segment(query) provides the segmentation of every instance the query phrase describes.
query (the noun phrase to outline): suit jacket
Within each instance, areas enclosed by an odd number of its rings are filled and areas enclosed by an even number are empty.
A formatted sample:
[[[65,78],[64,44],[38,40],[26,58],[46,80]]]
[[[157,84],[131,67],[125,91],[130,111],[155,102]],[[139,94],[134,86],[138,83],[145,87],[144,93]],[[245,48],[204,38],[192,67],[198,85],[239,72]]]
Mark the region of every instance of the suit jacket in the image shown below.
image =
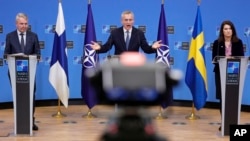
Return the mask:
[[[26,34],[26,43],[24,49],[24,51],[22,51],[21,45],[18,37],[18,33],[17,30],[16,30],[7,34],[6,38],[6,42],[4,54],[6,55],[8,54],[23,53],[27,55],[31,55],[33,54],[40,55],[40,47],[38,38],[37,34],[30,31],[27,31]]]
[[[123,27],[119,27],[119,28],[113,30],[110,35],[106,43],[102,45],[100,50],[97,51],[100,53],[104,53],[109,51],[112,47],[114,44],[115,50],[114,54],[116,55],[120,55],[122,53],[126,51],[134,51],[138,52],[140,47],[141,47],[144,52],[149,54],[150,53],[154,53],[157,51],[151,47],[153,46],[149,46],[145,37],[144,33],[140,30],[134,27],[132,29],[131,38],[130,36],[130,41],[128,49],[126,49],[126,44],[124,38],[124,34]]]
[[[215,40],[213,44],[212,55],[212,59],[213,59],[217,56],[225,56],[225,42],[218,42],[218,40]],[[232,42],[231,56],[244,56],[244,50],[242,40],[239,39],[237,42]],[[219,72],[219,66],[217,62],[214,67],[214,71],[213,69],[214,72]]]

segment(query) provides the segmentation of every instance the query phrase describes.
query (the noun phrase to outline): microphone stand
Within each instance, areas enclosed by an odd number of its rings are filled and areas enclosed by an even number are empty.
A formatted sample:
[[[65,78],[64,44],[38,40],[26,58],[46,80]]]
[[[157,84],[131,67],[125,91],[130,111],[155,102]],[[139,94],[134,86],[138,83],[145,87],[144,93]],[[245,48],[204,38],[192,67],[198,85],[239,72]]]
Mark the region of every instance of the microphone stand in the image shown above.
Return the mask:
[[[248,34],[246,33],[244,33],[245,38],[246,37],[247,44],[246,47],[247,45],[246,49],[247,47],[249,54],[248,55],[250,58],[250,49],[249,45]],[[249,64],[248,63],[248,68],[250,68]]]
[[[250,50],[248,37],[247,33],[244,33],[245,38],[246,36],[247,46],[247,47],[249,53],[249,57],[250,55]]]

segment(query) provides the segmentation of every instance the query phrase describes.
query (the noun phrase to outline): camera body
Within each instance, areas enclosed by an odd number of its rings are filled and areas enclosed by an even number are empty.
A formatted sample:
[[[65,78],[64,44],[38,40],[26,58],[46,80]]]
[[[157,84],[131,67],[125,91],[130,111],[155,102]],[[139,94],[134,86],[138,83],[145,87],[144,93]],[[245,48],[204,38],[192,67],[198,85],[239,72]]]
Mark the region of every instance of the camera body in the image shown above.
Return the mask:
[[[96,92],[97,97],[99,101],[108,105],[112,105],[117,104],[127,106],[151,106],[158,105],[163,102],[167,99],[171,91],[170,91],[173,86],[177,85],[180,79],[179,72],[173,73],[175,71],[154,63],[146,63],[140,66],[126,66],[116,62],[105,62],[101,67],[94,71],[91,70],[85,74],[89,77],[92,85]]]
[[[154,126],[152,120],[151,116],[148,113],[148,111],[142,108],[128,107],[122,107],[110,118],[105,131],[104,132],[100,137],[100,141],[167,141],[166,139],[158,135]]]
[[[166,139],[158,136],[154,128],[151,117],[147,111],[144,107],[149,106],[159,105],[166,100],[171,93],[171,87],[178,84],[180,77],[173,73],[167,68],[154,63],[146,63],[142,65],[136,66],[126,66],[118,62],[112,61],[107,61],[96,71],[87,72],[87,76],[90,78],[90,82],[96,91],[97,97],[99,101],[108,105],[118,105],[118,110],[110,119],[107,128],[101,137],[101,141],[129,141],[127,140],[135,141],[166,141]]]

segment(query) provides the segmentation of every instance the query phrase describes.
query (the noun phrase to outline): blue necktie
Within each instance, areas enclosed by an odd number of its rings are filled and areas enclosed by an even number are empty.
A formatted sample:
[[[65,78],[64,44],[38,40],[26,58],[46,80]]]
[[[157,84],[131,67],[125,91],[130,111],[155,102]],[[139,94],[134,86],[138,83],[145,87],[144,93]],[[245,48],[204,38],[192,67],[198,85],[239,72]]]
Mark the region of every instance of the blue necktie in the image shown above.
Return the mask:
[[[24,51],[24,45],[25,47],[24,42],[24,36],[23,38],[24,34],[22,33],[20,33],[21,37],[21,46],[23,53]]]
[[[129,31],[127,29],[126,34],[126,41],[125,39],[126,46],[127,51],[128,50],[130,38],[129,35]]]

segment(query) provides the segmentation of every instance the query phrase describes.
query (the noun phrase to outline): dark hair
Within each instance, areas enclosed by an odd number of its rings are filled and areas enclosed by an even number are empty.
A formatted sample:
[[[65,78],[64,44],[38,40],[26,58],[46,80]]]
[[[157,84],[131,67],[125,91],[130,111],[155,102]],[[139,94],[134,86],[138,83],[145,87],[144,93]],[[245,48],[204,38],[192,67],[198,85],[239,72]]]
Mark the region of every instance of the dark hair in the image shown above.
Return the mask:
[[[231,27],[232,31],[232,37],[231,41],[233,42],[237,42],[239,39],[237,36],[236,30],[234,25],[231,21],[227,20],[223,21],[220,27],[219,38],[218,36],[218,41],[221,42],[225,40],[224,37],[223,31],[224,25],[229,25]]]

